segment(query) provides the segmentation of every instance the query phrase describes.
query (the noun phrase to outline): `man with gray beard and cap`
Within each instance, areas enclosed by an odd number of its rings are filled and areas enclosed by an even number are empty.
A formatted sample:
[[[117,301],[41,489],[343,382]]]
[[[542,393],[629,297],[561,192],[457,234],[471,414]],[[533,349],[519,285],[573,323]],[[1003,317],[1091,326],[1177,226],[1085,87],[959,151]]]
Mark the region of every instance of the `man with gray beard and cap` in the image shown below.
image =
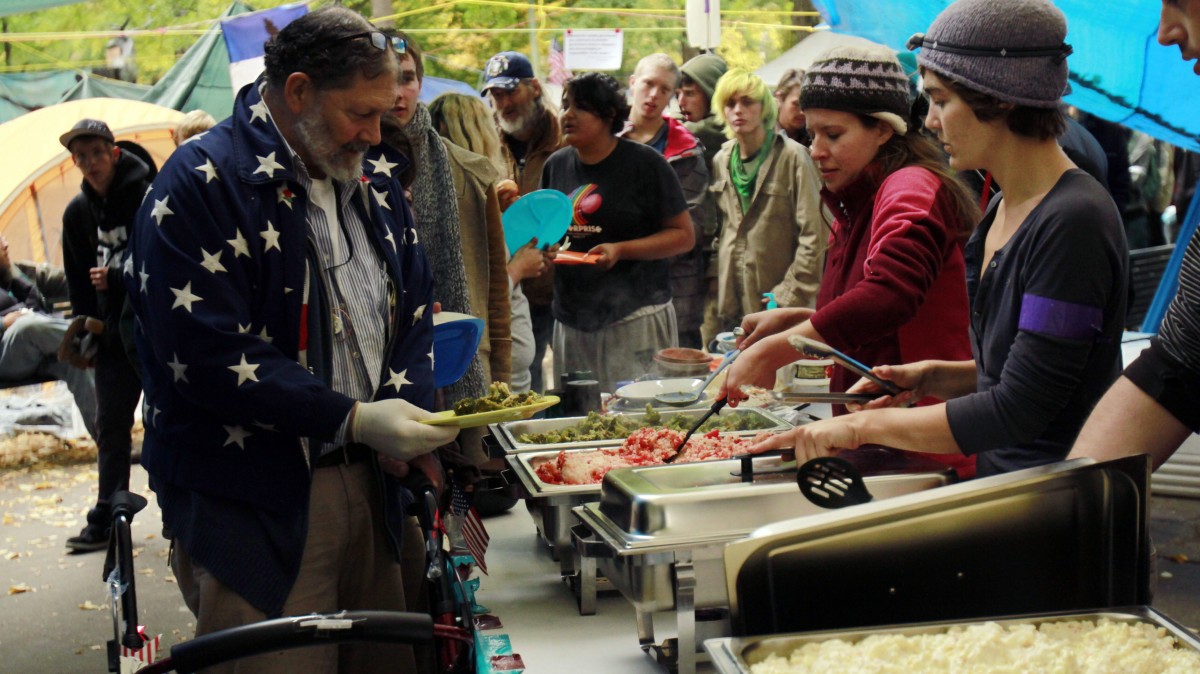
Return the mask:
[[[265,47],[265,74],[239,93],[231,117],[175,151],[148,193],[135,223],[133,272],[125,278],[136,317],[135,333],[144,374],[146,435],[143,458],[173,541],[172,567],[186,603],[197,616],[197,635],[285,615],[355,610],[407,610],[399,556],[403,537],[420,535],[404,518],[405,491],[397,479],[421,467],[407,463],[454,439],[457,430],[418,423],[432,416],[432,275],[398,177],[408,160],[380,143],[380,118],[396,104],[398,61],[393,41],[357,13],[331,6],[308,14],[287,25]],[[411,647],[393,644],[357,644],[272,653],[207,672],[417,672]]]
[[[528,59],[520,53],[510,51],[497,54],[490,58],[485,67],[486,82],[481,92],[492,105],[502,142],[501,149],[508,173],[497,188],[501,209],[505,210],[520,196],[539,189],[544,165],[549,156],[564,145],[556,112],[544,101],[542,88]],[[535,342],[535,356],[531,368],[532,390],[541,391],[546,388],[542,368],[542,360],[552,334],[554,321],[551,309],[554,285],[554,274],[551,266],[543,275],[522,281],[522,288],[529,302]]]

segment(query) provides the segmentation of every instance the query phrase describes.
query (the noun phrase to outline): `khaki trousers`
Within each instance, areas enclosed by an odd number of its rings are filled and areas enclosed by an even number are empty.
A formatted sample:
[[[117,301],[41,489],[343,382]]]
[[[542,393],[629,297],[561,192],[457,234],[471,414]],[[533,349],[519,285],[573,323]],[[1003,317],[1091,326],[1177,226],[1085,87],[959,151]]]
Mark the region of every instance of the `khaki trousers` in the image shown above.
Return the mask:
[[[286,600],[282,614],[290,616],[346,610],[407,610],[401,568],[394,560],[384,526],[379,490],[368,462],[353,463],[314,470],[308,530],[299,577]],[[417,672],[411,645],[352,643],[310,647],[266,654],[219,665],[206,670],[206,674],[345,674],[400,673]],[[187,605],[197,617],[196,636],[263,620],[267,617],[219,581],[176,546],[172,566]],[[420,531],[415,519],[410,517],[404,533],[405,543],[420,542]]]

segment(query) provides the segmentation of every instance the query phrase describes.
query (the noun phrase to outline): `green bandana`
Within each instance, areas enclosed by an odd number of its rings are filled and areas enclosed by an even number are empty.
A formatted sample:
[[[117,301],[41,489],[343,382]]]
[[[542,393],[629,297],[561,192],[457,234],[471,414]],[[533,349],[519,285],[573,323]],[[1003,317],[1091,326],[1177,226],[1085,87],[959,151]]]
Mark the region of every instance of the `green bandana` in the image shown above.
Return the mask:
[[[748,166],[744,165],[740,155],[740,146],[736,146],[731,154],[730,167],[730,174],[731,180],[739,196],[743,213],[748,212],[754,192],[754,188],[758,172],[771,148],[769,142],[764,144]],[[772,139],[768,137],[768,141]]]

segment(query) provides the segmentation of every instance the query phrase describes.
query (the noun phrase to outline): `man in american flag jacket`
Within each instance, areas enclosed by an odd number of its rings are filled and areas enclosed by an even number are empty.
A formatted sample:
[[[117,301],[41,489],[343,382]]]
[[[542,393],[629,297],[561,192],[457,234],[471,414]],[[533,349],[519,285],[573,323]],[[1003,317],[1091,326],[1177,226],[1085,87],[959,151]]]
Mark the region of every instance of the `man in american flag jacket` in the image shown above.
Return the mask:
[[[343,609],[405,609],[398,565],[404,491],[395,480],[457,431],[417,423],[433,403],[431,274],[398,177],[407,164],[405,157],[379,144],[379,119],[396,98],[396,55],[391,41],[357,13],[333,6],[294,20],[266,45],[266,74],[238,94],[232,117],[180,147],[165,165],[139,210],[127,282],[137,319],[136,336],[144,371],[146,437],[142,456],[174,542],[173,569],[201,634],[270,617]],[[349,656],[334,645],[253,660],[252,671],[369,671],[409,671],[410,651],[391,645],[369,645]]]

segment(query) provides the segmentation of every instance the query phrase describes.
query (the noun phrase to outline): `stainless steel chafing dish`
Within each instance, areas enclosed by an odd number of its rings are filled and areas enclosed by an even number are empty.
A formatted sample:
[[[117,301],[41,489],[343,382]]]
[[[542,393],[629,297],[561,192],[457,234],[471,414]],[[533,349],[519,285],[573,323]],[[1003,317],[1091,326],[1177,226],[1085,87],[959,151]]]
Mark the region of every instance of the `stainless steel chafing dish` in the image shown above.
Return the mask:
[[[862,627],[1138,605],[1149,604],[1148,494],[1150,470],[1147,456],[1102,463],[1080,460],[1049,465],[766,526],[725,548],[725,574],[734,634],[747,635]]]
[[[587,417],[569,417],[553,419],[537,419],[507,422],[491,425],[491,432],[508,452],[520,452],[620,446],[623,442],[623,438],[547,444],[524,443],[518,440],[520,436],[532,433],[543,433],[565,429],[584,421]],[[751,437],[760,432],[777,432],[791,429],[792,425],[766,410],[745,407],[735,409],[725,408],[719,413],[722,417],[750,415],[760,418],[767,424],[764,428],[746,431],[736,431],[722,432],[737,437]],[[697,419],[709,410],[705,407],[700,409],[664,409],[659,412],[665,418],[678,414],[693,419]],[[634,422],[641,422],[646,412],[635,413],[624,413],[619,416]]]
[[[897,627],[885,626],[868,629],[843,630],[783,635],[709,639],[704,644],[717,671],[723,674],[750,674],[751,667],[774,655],[786,658],[795,650],[807,644],[837,639],[853,643],[873,634],[916,635],[941,633],[950,627],[977,624],[983,621],[951,621]],[[1115,622],[1148,623],[1165,629],[1182,648],[1200,653],[1200,640],[1189,630],[1149,606],[1132,606],[1089,612],[1066,612],[1026,615],[994,619],[998,624],[1043,624],[1052,622],[1108,619]]]
[[[576,572],[575,557],[571,542],[570,528],[575,521],[570,509],[585,503],[600,500],[601,484],[570,486],[546,484],[536,475],[536,469],[542,462],[554,459],[560,451],[588,451],[601,447],[615,447],[623,444],[623,439],[549,445],[518,444],[515,439],[519,434],[559,429],[578,423],[583,417],[511,422],[494,425],[491,430],[509,454],[507,458],[511,469],[507,479],[515,485],[534,521],[540,536],[550,547],[564,577],[574,576]],[[731,410],[727,409],[720,414],[757,414],[773,424],[770,428],[752,431],[732,432],[733,436],[750,437],[760,432],[778,432],[793,428],[791,424],[764,410],[750,409]],[[708,410],[686,410],[678,412],[697,419]],[[590,606],[581,606],[581,612],[591,613]],[[626,415],[639,420],[643,415]],[[808,421],[815,421],[817,417],[807,416]]]
[[[668,666],[677,665],[681,673],[695,671],[697,610],[722,609],[728,606],[723,559],[724,544],[746,536],[763,524],[826,512],[808,501],[798,489],[794,462],[783,464],[778,458],[765,457],[753,459],[753,482],[743,482],[743,463],[733,460],[612,470],[605,478],[600,503],[585,503],[573,510],[582,522],[572,530],[583,578],[597,575],[585,573],[592,564],[634,604],[642,648]],[[874,449],[843,453],[863,470],[867,487],[877,500],[943,486],[953,481],[953,473],[944,465],[892,450]],[[679,640],[656,644],[652,613],[675,610]],[[722,622],[716,634],[728,634]],[[591,599],[584,593],[581,603]]]

